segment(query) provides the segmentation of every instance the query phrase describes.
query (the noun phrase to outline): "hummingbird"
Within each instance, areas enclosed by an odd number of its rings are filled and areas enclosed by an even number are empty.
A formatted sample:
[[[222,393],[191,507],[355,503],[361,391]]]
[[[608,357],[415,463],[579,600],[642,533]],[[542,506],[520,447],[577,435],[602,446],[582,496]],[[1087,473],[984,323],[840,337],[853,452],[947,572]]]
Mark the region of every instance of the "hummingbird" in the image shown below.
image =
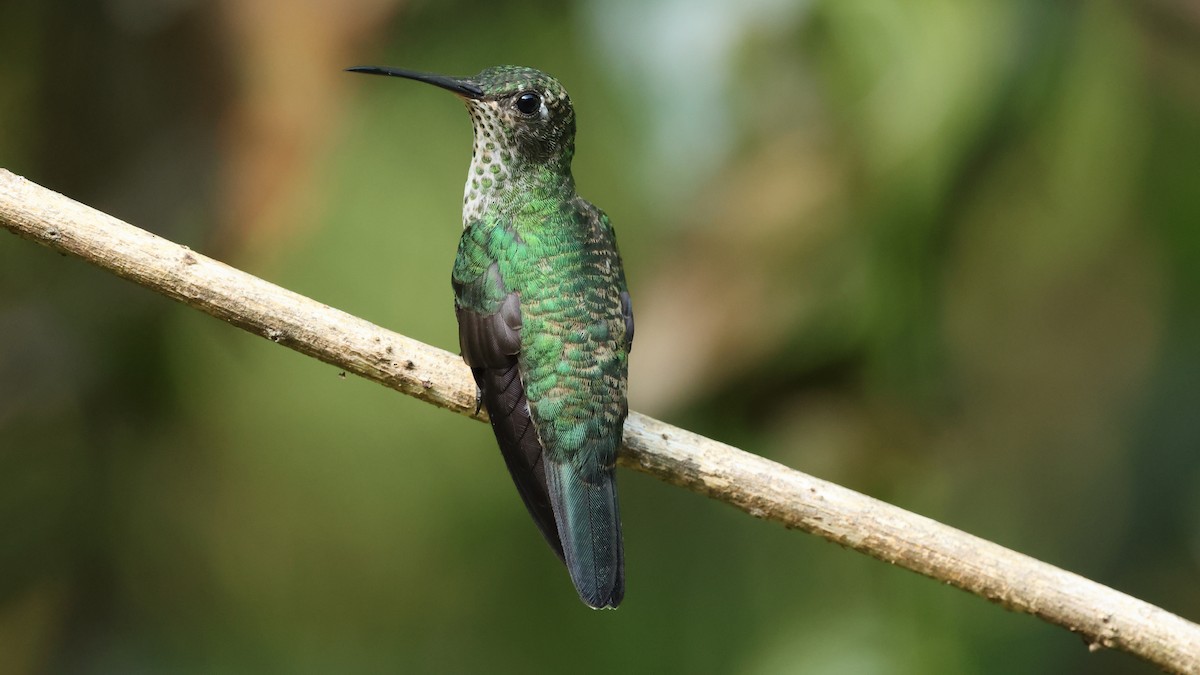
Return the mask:
[[[381,66],[359,66],[348,71],[410,79],[451,91],[464,102],[473,124],[474,144],[464,192],[461,235],[451,277],[461,353],[477,384],[477,405],[485,406],[508,471],[536,526],[567,569],[581,601],[593,608],[616,608],[624,596],[623,547],[614,467],[627,413],[627,367],[634,334],[632,306],[612,224],[604,212],[578,195],[571,169],[575,148],[576,116],[566,90],[556,79],[536,69],[516,66],[490,67],[471,77],[452,77]]]

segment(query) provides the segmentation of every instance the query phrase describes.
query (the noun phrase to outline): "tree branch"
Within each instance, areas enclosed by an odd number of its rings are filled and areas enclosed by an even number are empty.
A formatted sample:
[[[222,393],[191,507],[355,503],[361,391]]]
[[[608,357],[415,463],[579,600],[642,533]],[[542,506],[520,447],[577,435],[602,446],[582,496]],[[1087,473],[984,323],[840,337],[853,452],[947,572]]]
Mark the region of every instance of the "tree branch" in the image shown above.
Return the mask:
[[[1089,580],[924,517],[648,417],[632,412],[627,422],[620,464],[742,509],[753,516],[807,532],[988,599],[1008,609],[1032,614],[1081,635],[1093,650],[1104,647],[1124,650],[1169,671],[1200,673],[1200,627],[1169,612]],[[0,168],[0,225],[24,238],[77,257],[270,340],[432,404],[476,419],[474,382],[458,356],[395,333],[242,272],[72,200]]]

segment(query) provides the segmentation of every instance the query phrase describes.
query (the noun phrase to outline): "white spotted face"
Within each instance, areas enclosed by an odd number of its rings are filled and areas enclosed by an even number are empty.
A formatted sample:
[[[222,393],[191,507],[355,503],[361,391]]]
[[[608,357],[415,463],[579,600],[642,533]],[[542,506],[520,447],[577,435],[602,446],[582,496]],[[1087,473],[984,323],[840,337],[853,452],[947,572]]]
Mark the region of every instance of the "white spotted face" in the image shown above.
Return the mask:
[[[535,192],[539,186],[568,185],[573,189],[570,166],[574,153],[575,116],[567,93],[556,80],[536,70],[517,67],[499,67],[484,71],[470,81],[484,93],[480,96],[463,98],[472,120],[474,135],[472,160],[464,191],[463,219],[464,227],[498,207],[506,208],[514,195]]]

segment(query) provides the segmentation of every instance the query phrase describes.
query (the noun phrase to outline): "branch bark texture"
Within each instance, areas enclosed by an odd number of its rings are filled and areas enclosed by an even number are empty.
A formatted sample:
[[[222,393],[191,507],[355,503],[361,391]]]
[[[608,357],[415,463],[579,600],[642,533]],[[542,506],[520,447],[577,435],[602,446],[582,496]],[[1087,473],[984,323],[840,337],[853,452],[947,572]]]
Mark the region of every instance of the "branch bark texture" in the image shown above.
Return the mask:
[[[1200,673],[1200,627],[1172,613],[1092,581],[943,524],[638,413],[629,414],[620,464],[739,508],[753,516],[807,532],[988,599],[1008,609],[1028,613],[1079,634],[1092,649],[1111,648],[1126,651],[1171,672]],[[267,339],[429,403],[476,419],[474,381],[458,356],[398,334],[235,269],[0,169],[0,225],[21,237],[84,260]]]

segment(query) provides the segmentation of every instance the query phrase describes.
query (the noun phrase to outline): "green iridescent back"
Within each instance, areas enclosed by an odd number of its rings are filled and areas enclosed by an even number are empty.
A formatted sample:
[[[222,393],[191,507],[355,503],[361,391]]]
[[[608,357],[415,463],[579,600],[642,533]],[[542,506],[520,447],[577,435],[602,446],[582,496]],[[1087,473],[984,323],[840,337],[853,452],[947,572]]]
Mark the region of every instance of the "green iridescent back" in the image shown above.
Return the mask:
[[[603,213],[579,197],[543,210],[527,204],[512,216],[488,218],[472,224],[463,233],[453,275],[456,282],[472,289],[458,300],[481,313],[494,312],[509,290],[519,293],[522,318],[520,370],[537,429],[549,451],[562,458],[576,461],[586,457],[605,465],[612,465],[626,412],[627,341],[621,294],[628,292],[611,225]],[[495,261],[506,289],[489,282],[485,273]]]

